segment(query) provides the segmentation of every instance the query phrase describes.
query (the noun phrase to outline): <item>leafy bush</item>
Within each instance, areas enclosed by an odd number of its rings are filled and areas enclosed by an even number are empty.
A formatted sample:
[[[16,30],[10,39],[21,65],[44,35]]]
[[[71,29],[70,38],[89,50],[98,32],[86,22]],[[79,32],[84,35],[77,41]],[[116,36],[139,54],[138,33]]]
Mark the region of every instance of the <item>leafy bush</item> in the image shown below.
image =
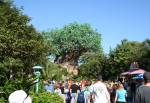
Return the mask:
[[[43,76],[46,81],[46,79],[55,80],[62,80],[63,78],[63,76],[67,76],[70,74],[68,73],[66,68],[62,68],[60,65],[53,63],[49,61],[48,60],[47,65],[43,70]]]
[[[6,101],[2,96],[0,99],[0,103],[6,103]]]
[[[56,94],[53,94],[44,92],[42,93],[37,94],[31,93],[32,101],[34,103],[63,103],[64,102],[62,98]]]
[[[20,84],[19,82],[21,81],[8,80],[8,82],[7,80],[2,88],[4,92],[5,93],[1,96],[4,97],[6,100],[9,95],[10,94],[14,91],[18,89],[21,89]]]

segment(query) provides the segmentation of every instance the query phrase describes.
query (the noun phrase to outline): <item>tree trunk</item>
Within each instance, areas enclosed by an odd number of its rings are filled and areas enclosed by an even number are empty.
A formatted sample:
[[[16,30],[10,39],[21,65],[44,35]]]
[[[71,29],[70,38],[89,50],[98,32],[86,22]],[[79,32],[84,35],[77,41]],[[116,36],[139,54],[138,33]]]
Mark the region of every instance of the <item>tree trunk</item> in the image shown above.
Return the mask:
[[[73,64],[69,62],[65,62],[65,63],[60,64],[61,67],[66,68],[68,73],[75,75],[79,74],[78,73],[78,70],[75,64],[74,66]]]

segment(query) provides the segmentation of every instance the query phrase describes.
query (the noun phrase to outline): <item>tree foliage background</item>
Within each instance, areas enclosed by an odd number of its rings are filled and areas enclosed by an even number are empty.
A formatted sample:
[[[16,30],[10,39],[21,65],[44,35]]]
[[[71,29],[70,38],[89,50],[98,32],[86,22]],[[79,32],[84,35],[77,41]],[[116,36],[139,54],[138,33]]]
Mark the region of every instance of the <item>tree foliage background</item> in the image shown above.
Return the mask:
[[[52,29],[48,31],[45,31],[41,33],[37,32],[35,28],[30,24],[30,19],[27,15],[23,14],[22,10],[18,8],[10,2],[4,2],[0,1],[0,93],[6,93],[2,96],[6,99],[11,92],[17,89],[22,89],[27,83],[32,74],[32,67],[37,64],[41,64],[44,67],[42,75],[45,79],[51,78],[50,79],[56,78],[55,79],[59,80],[62,75],[68,75],[67,73],[59,64],[67,63],[74,66],[74,69],[79,69],[79,75],[77,76],[83,79],[96,79],[98,75],[102,75],[106,80],[115,79],[121,73],[130,69],[130,64],[135,61],[139,63],[139,67],[147,71],[150,71],[150,40],[149,38],[141,42],[133,41],[129,41],[126,39],[122,40],[121,43],[116,46],[116,48],[110,50],[109,54],[104,54],[101,43],[102,40],[101,35],[88,24],[80,24],[75,22],[68,24],[61,28]],[[47,57],[51,55],[55,56],[54,63],[49,62]]]
[[[129,41],[126,39],[125,39],[121,41],[121,44],[118,44],[116,47],[116,48],[110,50],[110,52],[108,56],[108,59],[106,63],[107,67],[106,65],[105,71],[109,71],[109,74],[106,76],[111,78],[119,76],[122,72],[128,71],[130,68],[131,63],[136,62],[138,63],[140,69],[141,68],[145,70],[150,71],[149,66],[150,58],[148,54],[150,53],[149,49],[149,45],[150,45],[149,39],[142,42],[133,41]]]
[[[105,56],[97,52],[98,53],[87,53],[85,54],[81,57],[83,65],[82,63],[79,67],[79,76],[81,76],[83,78],[88,80],[97,79],[98,76],[103,74],[103,72],[105,65],[105,60],[106,60]]]
[[[44,43],[44,41],[40,33],[39,34],[31,24],[30,26],[30,18],[22,13],[21,9],[20,9],[15,6],[10,2],[2,2],[1,0],[0,5],[0,86],[5,88],[5,86],[9,87],[8,86],[10,83],[10,87],[5,89],[11,90],[10,89],[11,87],[14,91],[16,89],[20,89],[23,87],[18,85],[21,81],[24,81],[24,83],[20,85],[26,84],[25,83],[24,79],[25,81],[32,73],[32,67],[37,64],[41,64],[44,62],[43,59],[47,54],[46,53],[46,47]],[[12,91],[7,91],[10,92]]]
[[[51,47],[50,54],[54,54],[56,56],[55,61],[55,62],[60,63],[68,62],[73,65],[76,65],[78,62],[80,56],[87,52],[94,52],[98,51],[102,53],[101,40],[101,35],[95,30],[93,30],[89,24],[80,24],[75,22],[64,26],[63,28],[59,29],[53,29],[49,31],[43,32],[43,35],[50,47]]]

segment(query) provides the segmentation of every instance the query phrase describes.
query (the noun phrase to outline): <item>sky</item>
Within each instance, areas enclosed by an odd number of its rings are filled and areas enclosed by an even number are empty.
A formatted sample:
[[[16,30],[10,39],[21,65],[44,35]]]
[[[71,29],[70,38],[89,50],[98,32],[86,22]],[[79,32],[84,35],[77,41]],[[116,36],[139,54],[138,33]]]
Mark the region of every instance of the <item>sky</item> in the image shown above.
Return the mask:
[[[56,28],[61,28],[65,25],[69,23],[75,22],[82,23],[86,23],[90,24],[92,28],[96,30],[101,34],[102,42],[102,47],[105,53],[109,53],[110,48],[115,48],[117,44],[120,44],[122,40],[126,38],[130,41],[137,41],[141,42],[148,38],[150,39],[150,0],[14,0],[14,4],[18,7],[23,7],[23,11],[22,12],[30,17],[31,17],[31,22],[38,31],[45,31],[49,29]]]

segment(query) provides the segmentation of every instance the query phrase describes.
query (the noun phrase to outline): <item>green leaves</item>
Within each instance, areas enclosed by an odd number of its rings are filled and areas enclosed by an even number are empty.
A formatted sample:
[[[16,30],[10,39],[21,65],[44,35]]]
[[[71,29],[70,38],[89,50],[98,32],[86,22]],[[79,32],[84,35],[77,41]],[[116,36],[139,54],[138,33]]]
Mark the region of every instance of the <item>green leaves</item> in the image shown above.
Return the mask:
[[[82,63],[79,67],[79,76],[83,76],[81,77],[91,80],[91,79],[95,79],[101,74],[102,76],[105,65],[105,58],[102,54],[98,53],[86,53],[85,55],[81,57],[82,59],[83,65]]]
[[[66,68],[62,68],[60,65],[53,63],[52,63],[49,61],[47,61],[47,65],[46,66],[43,70],[43,77],[46,79],[55,80],[59,80],[57,81],[64,79],[63,76],[67,76],[70,74],[68,73]]]
[[[38,64],[42,64],[44,61],[43,57],[44,58],[45,58],[47,54],[47,50],[42,37],[41,34],[38,33],[32,25],[29,25],[30,18],[27,16],[22,14],[21,10],[14,6],[12,3],[5,2],[1,4],[0,5],[0,83],[2,87],[4,86],[6,81],[12,80],[16,81],[15,82],[20,80],[21,81],[27,77],[32,74],[32,69],[33,65]],[[7,84],[11,85],[12,81]]]
[[[63,28],[59,29],[55,29],[47,32],[43,32],[43,37],[47,39],[52,47],[51,53],[56,55],[62,58],[62,62],[67,61],[76,61],[83,53],[88,52],[94,52],[98,51],[102,52],[101,43],[101,35],[97,32],[91,28],[89,24],[79,24],[75,22],[64,26]]]
[[[142,42],[130,41],[129,41],[125,39],[123,40],[122,41],[120,45],[119,43],[115,49],[110,51],[109,56],[109,61],[110,63],[108,64],[115,75],[119,75],[121,73],[130,69],[130,64],[134,62],[134,61],[139,63],[140,65],[139,67],[144,69],[146,68],[143,68],[145,64],[142,60],[144,55],[145,55],[146,51],[145,52],[143,44]]]
[[[46,93],[32,94],[31,95],[32,98],[34,103],[63,103],[64,102],[62,98],[56,94],[47,93],[45,92]]]

